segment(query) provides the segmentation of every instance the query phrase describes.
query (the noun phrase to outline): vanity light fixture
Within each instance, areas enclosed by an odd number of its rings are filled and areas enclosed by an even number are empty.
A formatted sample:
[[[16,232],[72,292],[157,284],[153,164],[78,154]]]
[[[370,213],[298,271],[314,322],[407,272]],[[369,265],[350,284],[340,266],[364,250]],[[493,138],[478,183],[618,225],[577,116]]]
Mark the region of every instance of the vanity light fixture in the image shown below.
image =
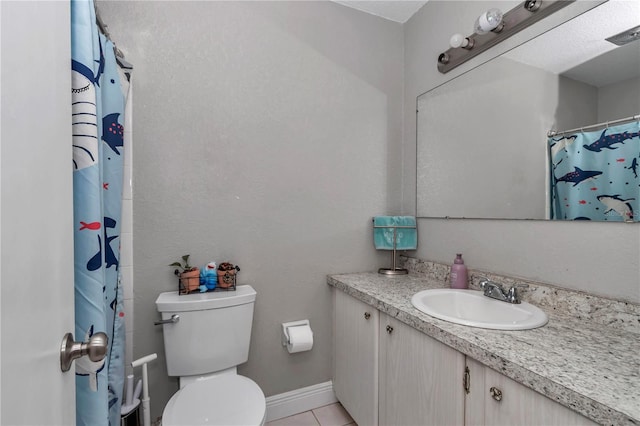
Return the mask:
[[[485,34],[491,31],[498,33],[504,28],[504,24],[502,20],[503,15],[501,11],[496,8],[492,8],[481,14],[476,20],[474,24],[474,32],[477,34]]]
[[[466,37],[455,33],[450,40],[451,48],[439,55],[437,62],[438,70],[442,73],[446,73],[488,49],[540,20],[575,1],[576,0],[527,0],[503,15],[499,9],[490,9],[479,16],[474,23],[474,34]]]
[[[453,35],[450,39],[450,45],[452,48],[456,48],[461,47],[469,50],[470,49],[474,46],[474,42],[472,38],[471,41],[469,38],[465,37],[461,34],[458,33]]]
[[[640,25],[635,27],[627,30],[613,36],[605,39],[610,42],[619,46],[622,46],[631,42],[635,41],[640,40]]]

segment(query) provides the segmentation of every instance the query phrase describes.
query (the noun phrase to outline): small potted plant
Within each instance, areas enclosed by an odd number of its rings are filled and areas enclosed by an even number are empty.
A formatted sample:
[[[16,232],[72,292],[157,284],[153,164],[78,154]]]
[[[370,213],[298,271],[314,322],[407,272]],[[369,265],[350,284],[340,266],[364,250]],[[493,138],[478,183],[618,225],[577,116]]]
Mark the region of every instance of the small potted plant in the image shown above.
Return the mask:
[[[182,256],[182,263],[178,261],[171,264],[168,266],[176,267],[174,274],[179,277],[179,294],[186,294],[198,290],[200,285],[199,278],[200,272],[198,268],[189,265],[189,254]]]
[[[240,271],[239,267],[228,262],[222,262],[218,267],[217,273],[218,275],[218,287],[227,289],[231,288],[235,288],[236,280],[236,273]]]

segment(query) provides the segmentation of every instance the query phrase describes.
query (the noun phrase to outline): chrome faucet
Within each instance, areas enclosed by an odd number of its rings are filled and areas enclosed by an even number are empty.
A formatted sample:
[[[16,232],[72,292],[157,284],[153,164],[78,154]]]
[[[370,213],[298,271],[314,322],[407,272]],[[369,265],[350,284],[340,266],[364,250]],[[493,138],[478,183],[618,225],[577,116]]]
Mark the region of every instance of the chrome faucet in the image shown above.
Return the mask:
[[[493,282],[488,279],[484,278],[479,283],[481,288],[484,292],[485,296],[498,300],[514,304],[518,304],[521,303],[518,292],[517,293],[517,288],[525,288],[529,286],[526,284],[516,284],[512,286],[509,290],[505,290],[501,284]]]

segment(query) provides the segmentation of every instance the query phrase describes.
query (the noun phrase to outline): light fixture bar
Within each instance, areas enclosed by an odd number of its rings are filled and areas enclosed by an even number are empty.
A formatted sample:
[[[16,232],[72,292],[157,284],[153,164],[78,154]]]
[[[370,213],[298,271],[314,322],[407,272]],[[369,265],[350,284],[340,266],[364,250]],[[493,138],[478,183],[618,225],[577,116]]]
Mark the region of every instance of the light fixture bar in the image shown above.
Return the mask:
[[[640,39],[640,25],[635,27],[627,30],[613,36],[605,39],[605,40],[617,45],[622,46],[629,43]]]
[[[438,56],[437,63],[438,70],[442,73],[446,73],[457,67],[481,53],[524,29],[538,21],[567,6],[575,0],[527,0],[513,9],[504,14],[502,21],[504,25],[502,29],[498,32],[492,31],[486,34],[473,34],[467,37],[473,46],[472,48],[451,48]]]

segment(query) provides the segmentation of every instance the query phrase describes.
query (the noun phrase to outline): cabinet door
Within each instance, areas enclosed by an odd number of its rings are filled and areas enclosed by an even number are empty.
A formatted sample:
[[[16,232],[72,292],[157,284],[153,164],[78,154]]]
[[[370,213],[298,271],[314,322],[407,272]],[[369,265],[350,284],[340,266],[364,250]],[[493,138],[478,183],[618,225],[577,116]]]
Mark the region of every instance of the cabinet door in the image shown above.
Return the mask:
[[[338,290],[334,290],[334,365],[333,384],[335,395],[359,426],[378,425],[378,324],[379,314],[377,310]]]
[[[536,425],[554,426],[597,425],[593,421],[530,389],[487,367],[483,366],[476,361],[470,359],[466,360],[471,369],[471,391],[468,396],[466,421],[466,425],[507,425],[512,426],[525,425],[538,426]],[[500,392],[502,396],[494,398],[495,390]],[[484,423],[480,422],[484,416]]]
[[[380,327],[380,424],[397,426],[404,425],[460,425],[464,423],[464,390],[462,382],[464,367],[464,355],[426,335],[384,314],[381,314]]]

